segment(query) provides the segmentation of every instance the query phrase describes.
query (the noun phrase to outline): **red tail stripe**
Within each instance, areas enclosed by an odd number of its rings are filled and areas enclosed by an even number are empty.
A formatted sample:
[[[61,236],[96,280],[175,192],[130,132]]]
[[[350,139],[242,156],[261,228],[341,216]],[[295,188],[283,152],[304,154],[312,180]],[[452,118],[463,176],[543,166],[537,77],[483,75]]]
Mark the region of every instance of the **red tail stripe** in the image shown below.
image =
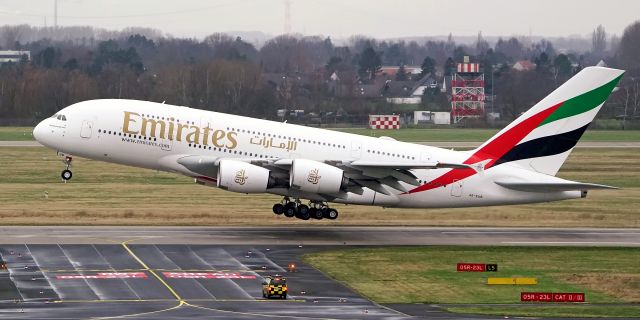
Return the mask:
[[[517,124],[478,150],[463,163],[468,164],[473,164],[488,159],[492,160],[485,165],[485,170],[489,168],[501,157],[514,147],[550,115],[562,105],[562,103],[557,104],[532,116]],[[475,174],[475,170],[469,169],[452,169],[442,175],[429,183],[410,190],[408,193],[412,193],[424,191],[447,185]]]
[[[490,167],[501,157],[514,147],[545,120],[549,116],[563,104],[559,103],[528,118],[512,127],[512,128],[497,137],[479,150],[472,156],[463,163],[467,164],[471,164],[488,159],[493,159],[485,167],[486,169]]]

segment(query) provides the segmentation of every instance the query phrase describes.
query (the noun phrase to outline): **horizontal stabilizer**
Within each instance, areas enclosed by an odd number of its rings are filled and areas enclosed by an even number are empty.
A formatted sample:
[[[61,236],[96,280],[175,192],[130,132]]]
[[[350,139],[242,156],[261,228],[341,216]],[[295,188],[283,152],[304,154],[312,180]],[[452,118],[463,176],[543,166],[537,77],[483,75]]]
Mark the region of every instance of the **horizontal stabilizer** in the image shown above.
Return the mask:
[[[496,181],[495,183],[503,187],[514,190],[529,192],[546,192],[569,191],[577,191],[599,189],[619,189],[619,188],[611,186],[597,184],[574,182],[502,182]]]
[[[457,169],[472,169],[477,172],[483,171],[485,165],[491,160],[487,160],[471,165],[462,163],[434,162],[390,162],[368,161],[356,160],[349,163],[352,166],[359,167],[378,168],[401,169],[440,169],[444,168]]]

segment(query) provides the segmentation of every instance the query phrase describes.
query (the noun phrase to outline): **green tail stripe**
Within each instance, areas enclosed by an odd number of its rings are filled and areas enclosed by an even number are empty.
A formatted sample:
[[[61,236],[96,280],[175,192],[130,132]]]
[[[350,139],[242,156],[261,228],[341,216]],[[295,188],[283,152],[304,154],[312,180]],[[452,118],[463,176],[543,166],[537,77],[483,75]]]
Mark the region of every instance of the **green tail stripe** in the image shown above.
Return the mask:
[[[586,112],[595,108],[603,103],[608,97],[622,76],[622,75],[602,86],[570,99],[566,101],[554,112],[541,123],[538,127],[557,120],[569,117]]]

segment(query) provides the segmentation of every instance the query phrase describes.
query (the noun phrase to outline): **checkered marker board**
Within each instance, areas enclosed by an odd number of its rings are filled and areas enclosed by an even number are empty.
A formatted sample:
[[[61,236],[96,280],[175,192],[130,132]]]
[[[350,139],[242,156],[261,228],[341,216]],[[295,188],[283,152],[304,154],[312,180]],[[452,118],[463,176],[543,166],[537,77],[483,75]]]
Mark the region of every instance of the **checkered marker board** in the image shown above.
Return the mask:
[[[371,129],[400,129],[399,115],[369,115],[369,124]]]

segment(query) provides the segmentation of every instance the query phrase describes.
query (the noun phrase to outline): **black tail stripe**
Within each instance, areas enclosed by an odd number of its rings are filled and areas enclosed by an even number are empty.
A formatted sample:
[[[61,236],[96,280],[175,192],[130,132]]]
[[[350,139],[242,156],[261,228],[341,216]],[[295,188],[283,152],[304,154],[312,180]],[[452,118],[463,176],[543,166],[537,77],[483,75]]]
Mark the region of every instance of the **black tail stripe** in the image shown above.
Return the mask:
[[[588,124],[572,131],[571,131],[556,135],[543,137],[528,141],[517,145],[500,158],[494,165],[520,160],[548,156],[555,155],[563,153],[573,148],[581,137],[590,124]]]

